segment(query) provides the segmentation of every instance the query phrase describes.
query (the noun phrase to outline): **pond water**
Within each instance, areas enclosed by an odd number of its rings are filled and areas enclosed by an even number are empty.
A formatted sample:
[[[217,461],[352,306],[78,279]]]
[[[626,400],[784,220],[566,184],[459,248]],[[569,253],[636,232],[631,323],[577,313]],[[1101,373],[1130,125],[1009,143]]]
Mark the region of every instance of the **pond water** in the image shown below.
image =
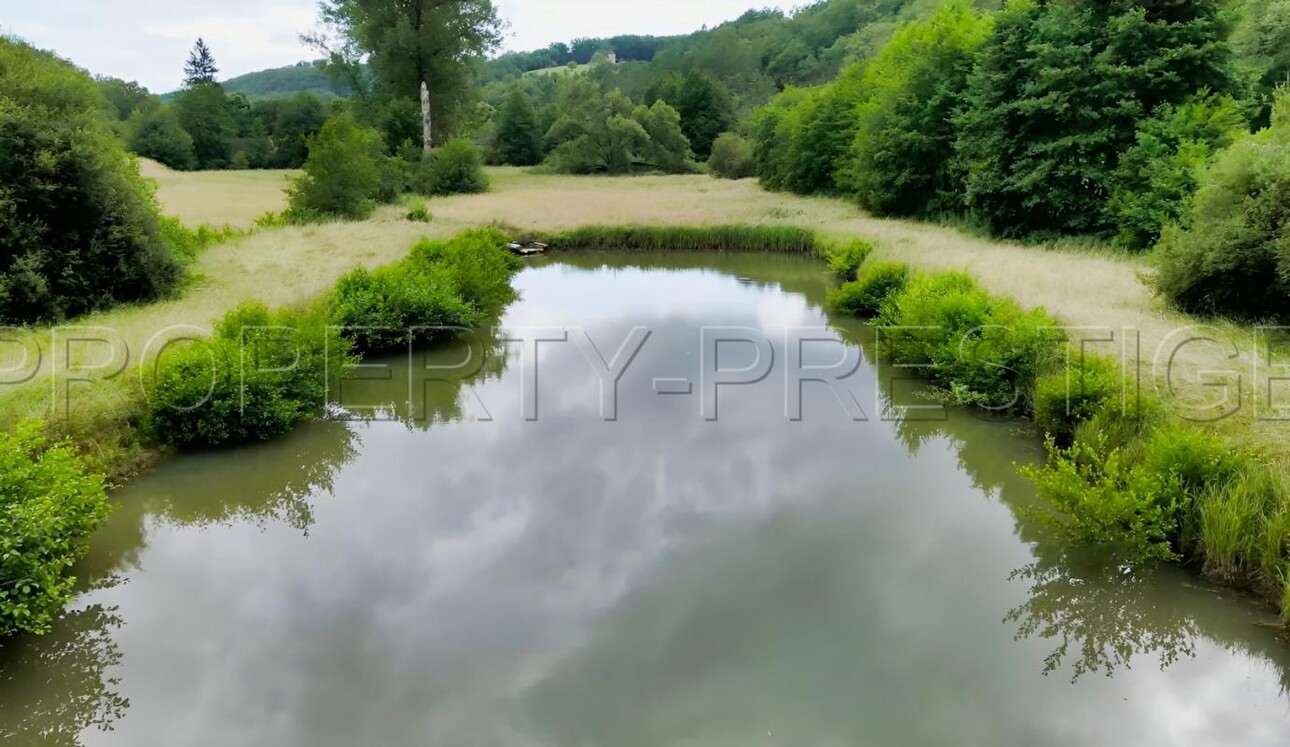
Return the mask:
[[[507,338],[374,363],[339,396],[349,410],[376,418],[303,426],[289,437],[258,447],[177,459],[136,481],[115,496],[121,505],[80,572],[89,587],[52,634],[0,650],[0,742],[87,745],[622,745],[1284,744],[1290,734],[1290,646],[1266,627],[1268,615],[1182,572],[1127,573],[1078,557],[1045,536],[1030,512],[1035,494],[1014,467],[1042,457],[1036,433],[1017,423],[937,409],[907,373],[873,365],[872,331],[820,308],[829,282],[821,265],[802,259],[759,255],[635,257],[605,252],[539,262],[516,278],[524,297],[500,321]],[[757,342],[701,343],[705,325],[751,340],[763,338],[774,369],[757,383],[718,388],[716,421],[702,370],[754,368]],[[604,397],[583,332],[608,362],[637,326],[650,331],[616,386]],[[784,370],[795,362],[854,374],[802,387],[800,420]],[[462,381],[440,374],[475,353]]]

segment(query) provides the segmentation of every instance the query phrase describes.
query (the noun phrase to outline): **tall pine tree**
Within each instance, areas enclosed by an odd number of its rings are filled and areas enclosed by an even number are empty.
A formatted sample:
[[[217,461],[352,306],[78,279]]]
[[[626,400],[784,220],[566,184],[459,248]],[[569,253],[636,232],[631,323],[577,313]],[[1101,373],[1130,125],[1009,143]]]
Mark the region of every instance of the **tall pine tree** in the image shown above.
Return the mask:
[[[202,38],[198,38],[185,65],[185,85],[189,87],[205,84],[215,83],[215,76],[219,72],[212,53]]]

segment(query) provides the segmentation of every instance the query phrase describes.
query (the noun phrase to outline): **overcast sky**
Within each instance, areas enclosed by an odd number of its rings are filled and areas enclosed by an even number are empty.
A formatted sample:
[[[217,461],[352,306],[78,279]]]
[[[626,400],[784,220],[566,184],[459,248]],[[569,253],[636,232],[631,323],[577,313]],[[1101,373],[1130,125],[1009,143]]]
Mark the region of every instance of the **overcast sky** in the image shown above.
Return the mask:
[[[167,92],[181,84],[183,63],[194,40],[201,35],[212,48],[224,78],[271,67],[285,66],[314,56],[298,41],[298,33],[315,27],[316,0],[5,0],[0,32],[17,35],[42,48],[51,49],[91,72],[139,81],[155,92]],[[771,0],[495,0],[511,26],[504,48],[524,51],[579,37],[633,33],[662,35],[686,32],[736,17],[750,7],[775,6],[787,9],[796,3]]]

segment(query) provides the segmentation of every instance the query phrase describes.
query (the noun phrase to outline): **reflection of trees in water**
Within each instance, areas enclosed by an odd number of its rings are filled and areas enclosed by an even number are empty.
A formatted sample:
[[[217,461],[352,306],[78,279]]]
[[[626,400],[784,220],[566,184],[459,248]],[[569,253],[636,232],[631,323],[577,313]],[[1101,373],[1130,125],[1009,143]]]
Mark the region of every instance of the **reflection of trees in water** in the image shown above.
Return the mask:
[[[110,631],[123,624],[115,609],[95,605],[68,613],[57,623],[53,632],[43,637],[10,641],[0,651],[0,743],[28,745],[80,745],[80,734],[91,729],[110,731],[129,706],[128,700],[115,691],[120,679],[107,676],[107,670],[121,663],[121,654]]]
[[[1141,575],[1095,559],[1077,558],[1065,553],[1039,560],[1012,573],[1011,580],[1022,580],[1029,585],[1027,602],[1009,611],[1003,621],[1017,626],[1017,639],[1036,637],[1056,643],[1044,662],[1044,674],[1052,673],[1069,661],[1073,682],[1087,674],[1100,671],[1109,677],[1119,668],[1129,668],[1135,656],[1157,655],[1161,670],[1171,666],[1181,658],[1195,656],[1195,640],[1201,632],[1195,620],[1172,607],[1163,609],[1147,600],[1150,574]]]
[[[1018,453],[1030,449],[1035,461],[1045,458],[1033,425],[953,408],[944,420],[910,418],[893,423],[894,436],[914,455],[933,444],[944,443],[956,454],[960,468],[978,490],[998,498],[1014,515],[1018,538],[1034,547],[1035,561],[1011,574],[1010,581],[1027,584],[1028,601],[1007,612],[1002,622],[1016,626],[1017,640],[1034,638],[1053,642],[1053,650],[1043,659],[1044,674],[1069,666],[1073,681],[1096,671],[1109,676],[1141,657],[1155,657],[1162,669],[1195,655],[1197,642],[1201,636],[1227,648],[1260,655],[1280,670],[1283,684],[1290,683],[1290,659],[1275,636],[1253,628],[1239,602],[1215,604],[1206,591],[1186,587],[1181,579],[1161,579],[1153,571],[1126,573],[1112,563],[1066,544],[1036,518],[1043,507],[1029,482],[1020,476],[1014,463]],[[873,332],[849,319],[830,319],[836,331],[873,361],[875,353]],[[890,390],[892,368],[880,366],[880,406],[894,410]],[[920,404],[917,386],[902,385],[900,404]],[[1000,448],[1000,442],[1009,442],[1015,448]]]

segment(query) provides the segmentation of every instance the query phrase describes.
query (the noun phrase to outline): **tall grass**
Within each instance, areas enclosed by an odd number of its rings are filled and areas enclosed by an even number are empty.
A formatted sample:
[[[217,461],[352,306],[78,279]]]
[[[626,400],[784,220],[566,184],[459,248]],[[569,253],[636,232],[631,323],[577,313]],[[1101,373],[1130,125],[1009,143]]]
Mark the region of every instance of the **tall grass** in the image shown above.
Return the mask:
[[[818,255],[826,248],[814,231],[793,226],[781,225],[632,226],[589,226],[556,233],[534,235],[536,239],[556,249],[572,249],[664,251],[764,252]]]

